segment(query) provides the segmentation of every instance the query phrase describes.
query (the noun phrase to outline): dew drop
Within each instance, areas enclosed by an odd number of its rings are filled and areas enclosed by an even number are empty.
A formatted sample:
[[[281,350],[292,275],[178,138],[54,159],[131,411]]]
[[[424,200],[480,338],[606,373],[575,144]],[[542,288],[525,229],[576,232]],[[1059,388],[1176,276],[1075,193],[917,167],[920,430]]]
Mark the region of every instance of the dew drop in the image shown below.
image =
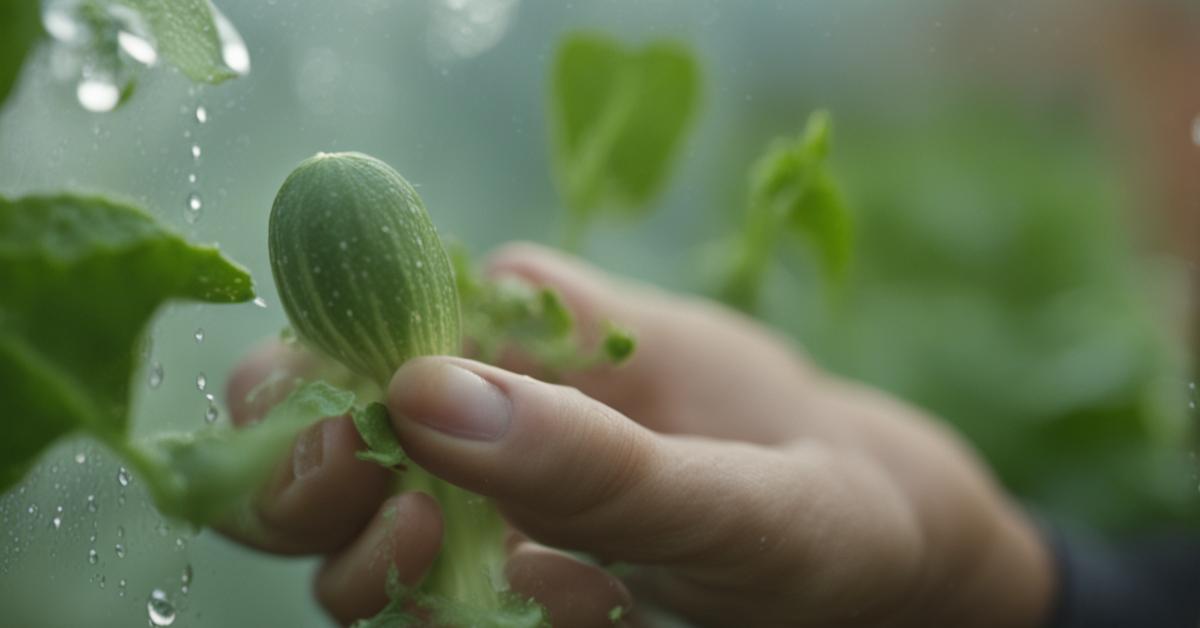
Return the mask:
[[[145,38],[130,32],[122,30],[117,33],[118,43],[121,50],[136,61],[144,65],[151,66],[157,62],[158,55],[153,45]]]
[[[187,197],[184,217],[189,224],[195,224],[200,220],[203,209],[203,201],[197,192],[190,192]]]
[[[193,144],[190,149],[191,154],[194,160],[199,160],[201,156],[202,152],[201,147],[197,144]]]
[[[98,509],[98,505],[96,500],[95,495],[89,494],[86,499],[86,507],[88,512],[95,513]]]
[[[265,300],[261,297],[257,297],[253,300],[253,304],[258,307],[263,309],[267,308],[267,304]]]
[[[125,589],[127,585],[127,581],[123,578],[118,581],[118,593],[119,597],[125,597]]]
[[[207,388],[207,379],[204,373],[202,372],[197,375],[196,382],[196,386],[198,390],[203,391]]]
[[[74,43],[83,35],[83,30],[75,15],[61,3],[53,3],[43,12],[42,19],[43,25],[48,33],[55,39],[67,43]]]
[[[125,534],[125,530],[123,526],[117,526],[116,529],[116,536],[119,538],[124,538]]]
[[[185,565],[180,577],[181,586],[180,588],[182,593],[187,594],[190,590],[190,586],[193,580],[193,569],[190,563]]]
[[[126,554],[126,550],[123,544],[117,543],[114,547],[114,551],[116,555],[119,559],[125,558]]]
[[[156,361],[152,365],[147,381],[148,385],[151,389],[157,389],[162,384],[164,377],[164,370],[162,364]],[[80,462],[78,455],[76,461]]]
[[[215,423],[219,416],[219,410],[215,404],[210,401],[204,415],[205,422],[209,424]]]
[[[195,118],[198,123],[203,124],[207,122],[208,118],[207,109],[203,106],[197,106],[195,113]]]
[[[187,178],[189,183],[194,184],[197,182],[197,175],[194,173],[189,173]]]
[[[57,530],[61,528],[62,522],[62,518],[59,516],[55,516],[51,521],[53,528]]]
[[[205,330],[202,328],[197,328],[193,334],[193,337],[196,343],[199,344],[203,342],[205,338]]]
[[[129,471],[124,467],[120,467],[117,474],[117,479],[120,486],[125,487],[129,485],[131,478]]]
[[[238,74],[245,75],[250,71],[251,62],[247,47],[241,36],[234,26],[222,12],[213,5],[212,10],[214,22],[217,30],[218,39],[221,45],[222,59],[229,68]]]
[[[79,452],[74,455],[74,460],[76,464],[85,464],[87,460],[86,454],[83,452]]]
[[[120,99],[120,90],[114,82],[106,77],[94,76],[82,79],[78,84],[76,90],[77,99],[82,106],[89,111],[96,112],[107,112],[113,110]]]
[[[165,592],[159,589],[153,589],[147,602],[147,609],[149,620],[151,625],[159,627],[172,625],[176,618],[176,612],[174,607],[169,601]]]
[[[98,552],[95,548],[91,548],[88,552],[88,562],[93,565],[97,564],[99,560]]]

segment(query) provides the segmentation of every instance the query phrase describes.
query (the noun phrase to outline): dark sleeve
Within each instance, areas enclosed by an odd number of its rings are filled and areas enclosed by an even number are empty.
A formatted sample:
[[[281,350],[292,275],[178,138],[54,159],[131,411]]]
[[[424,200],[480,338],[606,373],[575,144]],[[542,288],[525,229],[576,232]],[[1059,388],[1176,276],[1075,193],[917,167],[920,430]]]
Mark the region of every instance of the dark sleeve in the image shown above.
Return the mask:
[[[1171,534],[1116,544],[1108,543],[1084,534],[1054,529],[1047,533],[1058,567],[1059,585],[1055,606],[1047,628],[1197,628],[1200,624],[1200,534]]]

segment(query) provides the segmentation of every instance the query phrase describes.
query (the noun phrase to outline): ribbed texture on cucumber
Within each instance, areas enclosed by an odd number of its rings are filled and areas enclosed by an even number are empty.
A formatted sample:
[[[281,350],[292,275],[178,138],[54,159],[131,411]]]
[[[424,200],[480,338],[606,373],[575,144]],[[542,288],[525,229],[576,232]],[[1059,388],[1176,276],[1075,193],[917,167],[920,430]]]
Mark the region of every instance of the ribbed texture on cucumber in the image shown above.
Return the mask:
[[[385,388],[393,372],[407,359],[420,355],[455,354],[460,350],[460,314],[452,267],[424,205],[412,186],[396,171],[378,159],[359,153],[321,153],[301,163],[288,177],[276,196],[270,215],[269,250],[272,271],[284,309],[299,337]]]

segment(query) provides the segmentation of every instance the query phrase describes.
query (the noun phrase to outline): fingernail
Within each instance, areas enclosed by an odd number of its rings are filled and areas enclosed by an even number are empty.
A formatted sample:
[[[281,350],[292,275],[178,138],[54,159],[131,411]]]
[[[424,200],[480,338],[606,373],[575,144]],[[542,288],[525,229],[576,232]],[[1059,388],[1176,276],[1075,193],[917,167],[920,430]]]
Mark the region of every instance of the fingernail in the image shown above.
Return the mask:
[[[324,437],[325,422],[321,422],[303,431],[294,445],[292,458],[293,464],[293,475],[295,479],[300,479],[317,471],[323,463]]]
[[[439,366],[441,372],[437,382],[441,389],[437,393],[442,402],[436,405],[436,410],[413,418],[419,422],[446,434],[471,440],[492,441],[499,439],[508,429],[512,415],[511,403],[508,397],[497,387],[473,372],[451,364],[444,363]]]

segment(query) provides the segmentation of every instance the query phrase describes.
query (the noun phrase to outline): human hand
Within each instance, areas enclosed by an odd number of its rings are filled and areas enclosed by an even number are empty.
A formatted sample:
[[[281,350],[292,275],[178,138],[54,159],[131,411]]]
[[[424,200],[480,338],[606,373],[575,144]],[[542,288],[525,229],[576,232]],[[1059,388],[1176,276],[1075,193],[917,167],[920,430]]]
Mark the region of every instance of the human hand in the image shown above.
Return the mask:
[[[611,279],[551,251],[519,244],[494,256],[491,270],[557,288],[579,320],[586,342],[599,336],[600,323],[609,319],[634,330],[640,344],[630,363],[566,376],[570,387],[544,383],[517,373],[537,372],[537,366],[514,354],[501,361],[510,371],[461,358],[429,357],[412,360],[397,371],[386,396],[395,431],[413,461],[444,479],[494,500],[515,530],[507,571],[511,587],[545,605],[555,626],[609,626],[608,609],[632,606],[633,597],[663,606],[704,625],[875,626],[1038,626],[1048,609],[1052,580],[1049,559],[1035,532],[958,439],[919,412],[874,391],[828,376],[798,357],[785,340],[719,306]],[[327,554],[315,584],[320,602],[341,622],[371,615],[387,602],[383,584],[390,564],[407,583],[417,583],[436,557],[442,530],[441,513],[431,498],[415,492],[388,498],[389,472],[353,457],[363,447],[348,418],[330,418],[307,431],[256,504],[257,529],[230,533],[269,552]],[[262,415],[263,408],[241,402],[256,383],[284,362],[294,369],[300,357],[276,346],[253,355],[233,376],[229,398],[238,424]],[[550,547],[578,551],[635,566],[625,581]]]

